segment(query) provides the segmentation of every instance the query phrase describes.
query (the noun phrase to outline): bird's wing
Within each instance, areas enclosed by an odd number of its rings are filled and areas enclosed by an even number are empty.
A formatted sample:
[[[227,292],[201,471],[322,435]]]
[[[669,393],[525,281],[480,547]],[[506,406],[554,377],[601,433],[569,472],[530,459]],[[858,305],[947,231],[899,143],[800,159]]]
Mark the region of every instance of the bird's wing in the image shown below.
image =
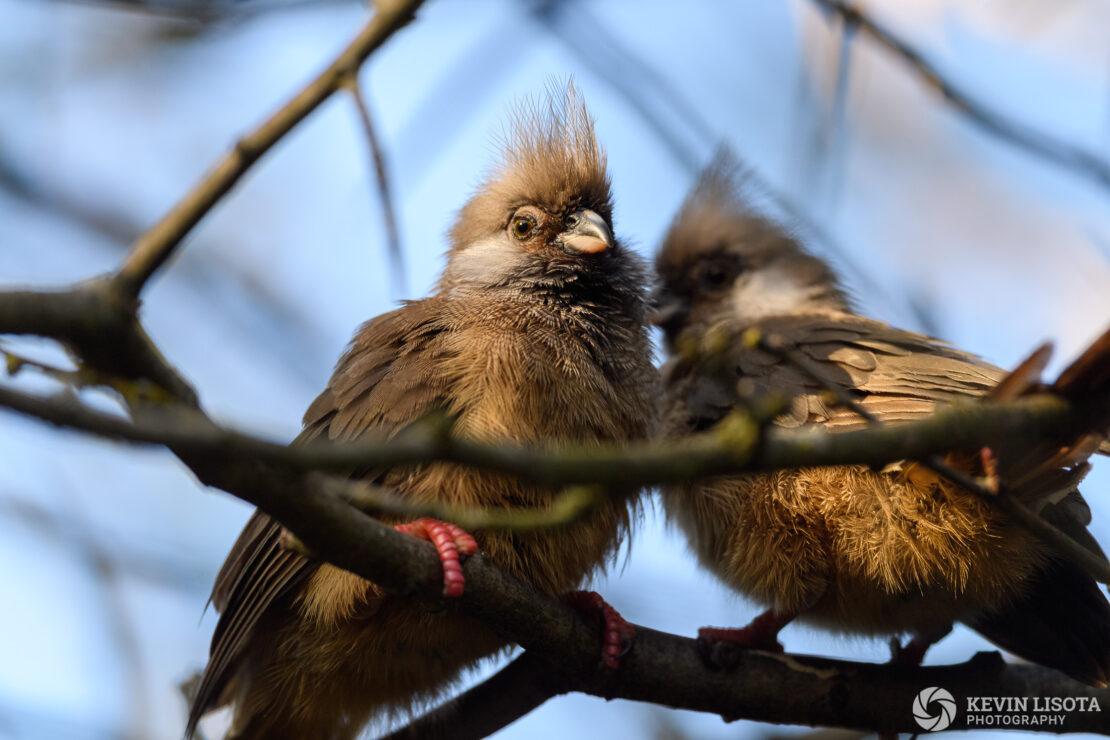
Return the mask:
[[[909,420],[930,414],[939,403],[947,403],[963,398],[984,396],[1006,373],[975,356],[923,335],[893,328],[883,323],[845,314],[774,317],[761,321],[756,328],[765,339],[782,345],[784,353],[746,347],[739,338],[732,343],[726,371],[708,369],[721,364],[711,358],[697,361],[698,366],[672,369],[671,387],[680,387],[689,420],[686,428],[705,428],[720,420],[737,401],[740,388],[756,397],[775,391],[792,397],[791,408],[774,422],[786,428],[815,423],[837,430],[862,427],[867,422],[851,410],[830,402],[822,384],[814,376],[847,392],[857,403],[882,422]]]
[[[436,371],[442,328],[431,319],[437,312],[427,305],[431,299],[414,303],[370,321],[361,329],[335,370],[329,384],[304,414],[304,429],[293,444],[303,443],[315,438],[352,439],[373,428],[394,434],[407,424],[445,405],[445,383]],[[202,714],[221,703],[221,695],[251,637],[252,631],[267,608],[314,571],[318,564],[284,549],[279,540],[283,527],[260,510],[255,512],[241,533],[216,578],[211,600],[221,614],[213,636],[209,661],[191,707],[189,726],[190,733]],[[356,470],[351,476],[375,478],[381,471]]]

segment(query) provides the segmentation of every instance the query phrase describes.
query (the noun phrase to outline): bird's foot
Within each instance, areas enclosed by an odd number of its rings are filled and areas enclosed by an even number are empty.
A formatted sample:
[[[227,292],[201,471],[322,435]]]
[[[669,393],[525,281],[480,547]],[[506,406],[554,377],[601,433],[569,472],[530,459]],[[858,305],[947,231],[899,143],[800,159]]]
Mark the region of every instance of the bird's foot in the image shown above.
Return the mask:
[[[929,648],[948,634],[952,628],[951,624],[931,632],[914,634],[912,638],[903,646],[897,637],[892,638],[890,642],[892,664],[914,667],[920,666]]]
[[[993,450],[989,447],[984,446],[980,451],[980,459],[983,471],[983,476],[984,484],[988,489],[997,494],[999,490],[998,461],[997,457]]]
[[[768,652],[782,653],[785,649],[777,639],[778,632],[794,618],[796,614],[784,614],[769,610],[753,619],[750,624],[742,628],[724,628],[706,627],[699,629],[697,643],[699,651],[709,665],[719,668],[727,668],[735,665],[739,657],[738,650],[760,650]]]
[[[397,531],[431,542],[436,548],[443,567],[444,579],[443,596],[452,598],[461,597],[464,591],[465,579],[461,567],[461,557],[472,555],[478,550],[478,545],[471,535],[456,525],[431,518],[421,518],[412,522],[394,526]]]
[[[603,624],[603,638],[601,656],[601,665],[605,670],[614,671],[619,667],[620,658],[630,650],[635,628],[621,616],[617,610],[610,605],[597,592],[580,590],[566,593],[563,599],[575,609],[595,617]]]

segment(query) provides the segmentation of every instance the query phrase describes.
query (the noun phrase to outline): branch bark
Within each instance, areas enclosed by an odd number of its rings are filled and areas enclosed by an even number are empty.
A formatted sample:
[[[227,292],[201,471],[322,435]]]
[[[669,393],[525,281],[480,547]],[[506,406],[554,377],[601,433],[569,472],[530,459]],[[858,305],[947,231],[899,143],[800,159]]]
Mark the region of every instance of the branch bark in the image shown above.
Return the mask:
[[[411,21],[424,0],[382,0],[374,4],[378,9],[367,25],[332,64],[283,107],[256,129],[239,140],[231,151],[168,213],[135,243],[116,279],[122,294],[137,297],[147,280],[167,261],[183,238],[236,183],[249,168],[278,141],[342,86],[349,76],[356,73],[361,64],[396,31]]]

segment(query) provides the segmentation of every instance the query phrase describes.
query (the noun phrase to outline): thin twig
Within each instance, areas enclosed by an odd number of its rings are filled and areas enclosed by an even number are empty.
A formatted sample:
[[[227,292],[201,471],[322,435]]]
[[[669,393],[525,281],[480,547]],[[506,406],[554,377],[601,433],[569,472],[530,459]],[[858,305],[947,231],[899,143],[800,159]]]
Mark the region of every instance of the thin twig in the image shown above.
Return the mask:
[[[430,517],[451,522],[469,531],[482,530],[486,531],[509,530],[516,532],[538,531],[560,527],[580,519],[595,507],[605,496],[604,489],[594,486],[570,486],[554,497],[548,506],[541,508],[517,507],[506,509],[456,505],[444,500],[417,500],[401,495],[390,489],[355,480],[337,479],[331,478],[327,484],[331,490],[357,508],[372,515],[388,513]]]
[[[384,153],[378,137],[369,106],[361,89],[356,71],[345,78],[343,85],[352,97],[368,142],[374,170],[386,234],[387,249],[394,276],[394,286],[395,298],[403,295],[407,287],[404,254],[400,237]]]
[[[124,295],[137,297],[147,280],[169,259],[183,238],[234,185],[253,163],[337,90],[348,76],[356,72],[363,62],[395,32],[410,21],[424,0],[383,0],[376,4],[377,11],[364,28],[335,61],[274,115],[249,134],[240,139],[231,151],[160,221],[137,240],[116,277],[116,282]]]
[[[189,408],[167,404],[149,410],[133,421],[91,409],[70,398],[44,398],[0,386],[0,406],[59,426],[81,430],[111,439],[163,446],[216,462],[250,460],[289,470],[348,472],[352,469],[444,461],[511,475],[551,488],[575,485],[609,485],[623,489],[747,472],[817,465],[848,464],[882,465],[898,459],[917,459],[937,451],[976,450],[1022,438],[1057,438],[1085,419],[1083,412],[1059,397],[1042,393],[1005,402],[944,407],[926,418],[834,433],[816,428],[768,429],[761,438],[757,421],[735,414],[711,430],[686,439],[588,446],[531,447],[509,442],[486,444],[458,437],[434,424],[416,423],[392,439],[370,438],[344,443],[322,440],[291,447],[224,428]]]
[[[902,58],[918,75],[926,85],[938,92],[946,101],[983,130],[1049,162],[1075,171],[1090,178],[1103,187],[1110,188],[1110,163],[1092,152],[1053,137],[1015,120],[991,108],[945,76],[935,64],[926,59],[922,53],[871,17],[850,0],[812,0],[823,10],[840,15],[846,24],[858,27],[879,43]]]

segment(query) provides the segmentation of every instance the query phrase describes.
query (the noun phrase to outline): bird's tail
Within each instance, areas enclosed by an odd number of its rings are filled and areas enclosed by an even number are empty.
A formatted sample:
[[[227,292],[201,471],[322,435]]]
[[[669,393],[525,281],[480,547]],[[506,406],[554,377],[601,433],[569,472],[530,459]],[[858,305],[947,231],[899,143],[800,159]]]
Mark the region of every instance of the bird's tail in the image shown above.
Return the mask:
[[[1056,669],[1083,683],[1105,688],[1110,680],[1110,607],[1096,582],[1085,572],[1068,561],[1054,560],[1032,578],[1023,596],[998,610],[982,614],[965,621],[969,626],[1000,647],[1024,659]]]
[[[1012,449],[1003,451],[998,462],[1000,479],[1011,494],[1038,511],[1048,504],[1058,503],[1074,491],[1089,469],[1087,458],[1097,453],[1110,454],[1110,438],[1107,433],[1110,428],[1110,330],[1107,330],[1064,370],[1053,384],[1048,385],[1041,381],[1041,375],[1051,355],[1051,345],[1042,345],[1003,379],[986,397],[991,401],[1007,400],[1031,393],[1048,392],[1064,397],[1082,410],[1087,421],[1074,437],[1063,441],[1058,439],[1032,448],[1020,441]]]
[[[1100,557],[1106,557],[1087,528],[1092,515],[1076,487],[1089,468],[1087,459],[1096,452],[1110,453],[1106,432],[1110,424],[1110,329],[1068,366],[1051,386],[1039,379],[1050,356],[1050,346],[1041,346],[987,395],[990,400],[1005,400],[1036,392],[1052,392],[1069,400],[1090,419],[1074,438],[1001,454],[999,478],[1009,493],[1032,507],[1058,529]],[[1110,681],[1110,604],[1094,579],[1077,565],[1056,556],[1030,580],[1021,598],[996,610],[965,621],[968,625],[999,646],[1023,658],[1057,669],[1078,680],[1104,688]]]

